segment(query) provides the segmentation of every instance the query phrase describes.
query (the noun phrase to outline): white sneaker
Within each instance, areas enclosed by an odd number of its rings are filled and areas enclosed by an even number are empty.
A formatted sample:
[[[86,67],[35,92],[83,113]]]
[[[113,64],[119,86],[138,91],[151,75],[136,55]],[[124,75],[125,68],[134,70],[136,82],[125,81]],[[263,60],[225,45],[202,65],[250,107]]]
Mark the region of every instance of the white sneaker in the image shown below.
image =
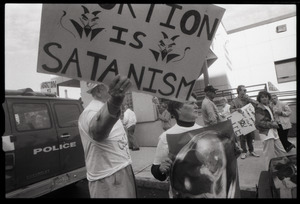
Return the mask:
[[[259,155],[254,152],[252,152],[249,154],[255,157],[259,157]]]
[[[245,159],[246,157],[246,153],[242,153],[241,155],[241,159]]]

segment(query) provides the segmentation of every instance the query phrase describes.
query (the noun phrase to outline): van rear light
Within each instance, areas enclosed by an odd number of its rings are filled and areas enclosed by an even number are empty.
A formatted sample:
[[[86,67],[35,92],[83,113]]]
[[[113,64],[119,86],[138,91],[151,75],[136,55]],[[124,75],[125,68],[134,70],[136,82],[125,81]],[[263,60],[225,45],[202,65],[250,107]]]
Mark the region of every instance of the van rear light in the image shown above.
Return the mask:
[[[13,170],[13,169],[15,165],[15,157],[14,153],[6,153],[5,156],[5,169],[6,171]]]

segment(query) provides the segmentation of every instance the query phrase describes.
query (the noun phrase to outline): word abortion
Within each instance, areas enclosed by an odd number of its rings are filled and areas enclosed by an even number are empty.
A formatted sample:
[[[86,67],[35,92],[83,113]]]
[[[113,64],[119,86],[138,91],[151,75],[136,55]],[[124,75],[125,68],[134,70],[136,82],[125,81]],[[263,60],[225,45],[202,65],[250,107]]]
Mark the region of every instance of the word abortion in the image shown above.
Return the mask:
[[[166,28],[175,30],[178,25],[180,28],[181,32],[187,35],[192,35],[196,34],[197,37],[200,37],[204,29],[206,29],[207,39],[211,41],[219,23],[220,19],[215,18],[211,27],[210,23],[210,17],[206,14],[204,14],[202,19],[200,12],[196,10],[189,10],[183,13],[182,10],[183,6],[175,4],[161,4],[158,6],[167,6],[171,8],[168,14],[168,16],[165,22],[163,21],[159,23],[159,25]],[[152,16],[154,10],[156,5],[151,3],[148,12],[145,18],[145,22],[150,23]],[[98,4],[103,9],[110,10],[114,8],[117,4]],[[137,17],[131,4],[127,4],[129,8],[132,17],[137,19]],[[124,8],[124,4],[119,4],[118,14],[121,16]],[[177,15],[181,15],[180,22],[173,22],[173,17]],[[192,22],[192,25],[187,26],[188,22]]]

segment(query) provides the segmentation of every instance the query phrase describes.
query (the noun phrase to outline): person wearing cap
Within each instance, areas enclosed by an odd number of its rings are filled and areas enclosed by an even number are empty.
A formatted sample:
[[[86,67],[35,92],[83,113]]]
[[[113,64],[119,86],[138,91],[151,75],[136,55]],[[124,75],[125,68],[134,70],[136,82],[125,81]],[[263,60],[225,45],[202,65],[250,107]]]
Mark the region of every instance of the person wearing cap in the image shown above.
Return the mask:
[[[137,198],[135,179],[132,167],[132,161],[128,145],[128,141],[125,130],[121,121],[119,118],[121,113],[120,108],[124,99],[126,91],[130,88],[131,84],[130,80],[124,76],[117,75],[111,82],[109,85],[101,83],[96,84],[91,82],[87,84],[88,89],[87,92],[92,95],[93,99],[80,115],[78,123],[79,127],[79,131],[84,151],[87,174],[88,185],[91,198]]]
[[[221,121],[220,114],[217,107],[213,101],[214,97],[215,99],[216,91],[219,90],[215,88],[211,85],[207,85],[204,90],[205,94],[205,97],[202,103],[201,109],[202,111],[202,115],[205,127],[206,126],[216,124]]]
[[[244,85],[239,85],[237,88],[237,90],[238,96],[231,101],[230,104],[230,112],[238,111],[239,113],[243,113],[242,112],[241,108],[246,105],[250,103],[255,107],[257,106],[259,102],[250,98],[246,93],[247,91]],[[247,151],[246,144],[247,143],[250,154],[251,155],[255,157],[259,157],[259,155],[254,151],[253,140],[255,136],[254,137],[254,132],[250,132],[249,134],[243,135],[240,136],[240,143],[242,150],[241,159],[245,159],[247,155]]]

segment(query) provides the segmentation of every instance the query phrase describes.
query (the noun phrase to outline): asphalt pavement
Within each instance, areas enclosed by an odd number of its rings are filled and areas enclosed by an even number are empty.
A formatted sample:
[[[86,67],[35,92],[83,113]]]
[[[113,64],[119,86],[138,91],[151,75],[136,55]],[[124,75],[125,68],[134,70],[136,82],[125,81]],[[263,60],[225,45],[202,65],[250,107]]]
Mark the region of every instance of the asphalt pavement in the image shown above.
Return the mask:
[[[150,169],[154,158],[156,147],[140,147],[139,151],[131,151],[132,158],[133,162],[133,168],[136,178],[138,189],[138,198],[168,198],[168,185],[167,181],[162,182],[155,179],[152,175]],[[242,159],[238,158],[239,179],[241,191],[241,198],[256,198],[258,182],[259,180],[260,174],[264,169],[264,161],[262,155],[262,144],[260,140],[255,140],[254,145],[256,152],[262,156],[258,157],[247,156],[246,159]],[[85,179],[73,185],[71,185],[55,191],[46,195],[39,197],[42,198],[90,198],[88,188],[88,184],[86,179]],[[296,137],[289,138],[289,142],[290,141],[297,146]],[[287,154],[296,154],[296,149],[294,148]]]

